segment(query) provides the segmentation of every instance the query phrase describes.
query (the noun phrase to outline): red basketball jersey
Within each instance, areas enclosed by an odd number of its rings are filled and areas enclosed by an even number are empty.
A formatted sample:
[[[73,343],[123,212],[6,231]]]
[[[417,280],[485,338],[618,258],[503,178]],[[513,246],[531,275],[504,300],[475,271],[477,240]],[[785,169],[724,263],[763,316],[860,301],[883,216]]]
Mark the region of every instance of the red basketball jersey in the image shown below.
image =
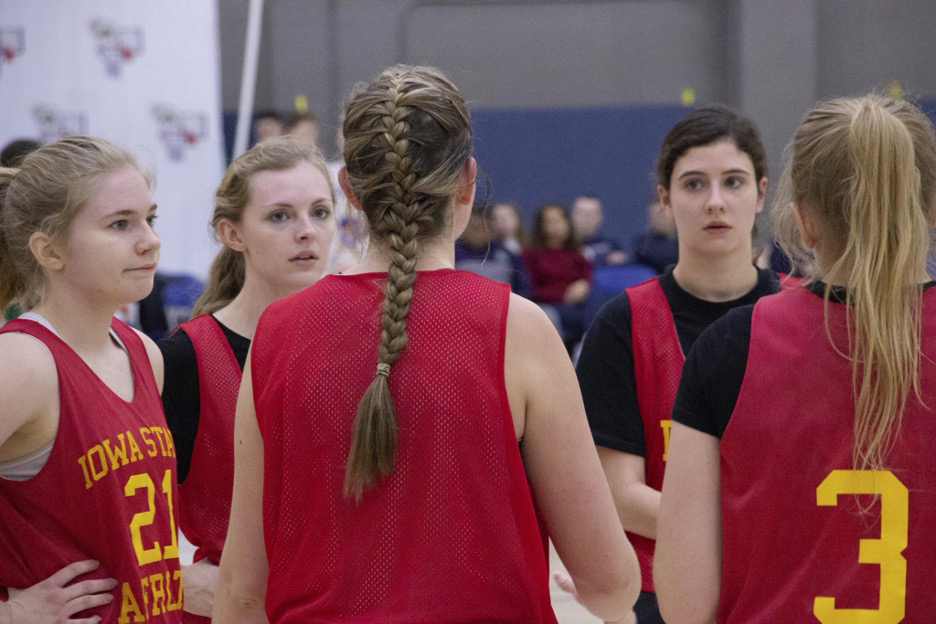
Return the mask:
[[[802,288],[760,299],[753,312],[750,351],[741,393],[721,441],[721,496],[723,527],[723,560],[718,622],[902,622],[918,624],[936,621],[936,543],[933,532],[936,515],[936,419],[933,411],[936,401],[936,288],[924,292],[921,379],[924,409],[911,393],[899,432],[882,471],[854,471],[852,458],[854,407],[850,363],[831,346],[824,326],[822,298]],[[829,303],[830,332],[836,346],[847,352],[846,307]]]
[[[645,479],[648,486],[658,491],[662,489],[663,478],[671,424],[671,414],[685,358],[681,348],[669,304],[657,277],[626,290],[631,310],[631,334],[638,407],[644,427],[645,449]],[[628,532],[628,536],[637,554],[641,569],[643,591],[654,592],[652,573],[655,540]]]
[[[550,605],[547,564],[513,425],[504,380],[504,353],[509,287],[462,271],[440,270],[417,273],[407,327],[408,343],[388,378],[398,418],[399,440],[395,471],[355,502],[341,494],[356,407],[375,374],[385,273],[326,277],[307,290],[273,304],[262,317],[253,347],[252,368],[257,415],[264,443],[264,530],[270,571],[267,592],[268,618],[281,624],[314,622],[556,622]]]
[[[192,454],[189,472],[183,484],[179,487],[180,503],[179,521],[184,534],[196,548],[195,561],[206,558],[215,565],[219,564],[228,526],[233,485],[234,415],[242,371],[223,331],[211,315],[206,314],[184,323],[180,327],[189,337],[195,351],[198,367],[200,397],[198,431]]]
[[[128,350],[134,382],[134,400],[125,401],[112,392],[68,345],[39,323],[16,319],[0,328],[0,333],[19,332],[33,336],[45,344],[55,359],[59,389],[59,424],[49,459],[39,473],[26,481],[0,481],[0,586],[25,588],[49,577],[67,564],[86,559],[99,560],[100,567],[85,578],[116,578],[115,598],[109,605],[81,612],[77,617],[100,616],[102,622],[180,623],[182,590],[174,512],[177,500],[174,448],[144,345],[134,331],[116,319],[111,326]]]
[[[179,513],[180,527],[187,538],[196,548],[194,561],[205,559],[215,565],[219,565],[229,521],[233,487],[234,451],[233,430],[237,396],[242,375],[242,371],[222,329],[210,314],[205,314],[182,324],[181,328],[191,340],[198,364],[199,390],[200,395],[198,429],[189,471],[185,480],[179,487],[180,508]],[[183,619],[186,624],[207,624],[211,619],[185,612]]]

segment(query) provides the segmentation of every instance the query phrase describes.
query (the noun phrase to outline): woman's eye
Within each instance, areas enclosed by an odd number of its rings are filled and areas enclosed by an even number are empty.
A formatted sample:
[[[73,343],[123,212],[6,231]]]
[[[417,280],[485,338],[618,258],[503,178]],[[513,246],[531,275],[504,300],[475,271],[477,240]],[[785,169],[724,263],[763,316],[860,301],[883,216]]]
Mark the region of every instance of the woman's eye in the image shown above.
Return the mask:
[[[313,214],[315,218],[322,219],[328,218],[332,212],[328,208],[324,207],[318,207],[313,210]]]
[[[696,179],[690,179],[685,184],[685,188],[688,190],[693,191],[701,189],[703,185],[701,180]]]
[[[741,178],[737,177],[729,177],[725,182],[726,187],[733,189],[741,187],[745,181]]]
[[[278,211],[273,213],[269,217],[271,221],[276,222],[281,222],[287,219],[287,214],[282,211]]]
[[[147,217],[147,223],[151,228],[154,227],[155,223],[159,216],[155,215],[150,215],[152,216]]]
[[[112,223],[109,227],[114,230],[119,231],[123,231],[127,229],[129,225],[127,220],[122,219]]]

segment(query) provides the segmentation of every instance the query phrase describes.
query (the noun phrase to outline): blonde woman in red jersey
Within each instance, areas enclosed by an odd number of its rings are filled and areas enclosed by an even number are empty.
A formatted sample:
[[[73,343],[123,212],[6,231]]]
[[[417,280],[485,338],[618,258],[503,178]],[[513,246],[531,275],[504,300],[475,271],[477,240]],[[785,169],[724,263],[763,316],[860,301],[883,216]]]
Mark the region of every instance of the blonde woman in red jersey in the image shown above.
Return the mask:
[[[130,153],[98,138],[71,137],[30,153],[18,170],[0,170],[0,309],[15,300],[29,311],[0,329],[0,521],[0,585],[9,590],[9,602],[0,603],[0,623],[144,621],[167,624],[180,622],[182,599],[174,510],[176,505],[175,452],[159,401],[162,360],[152,341],[112,317],[117,309],[145,297],[151,291],[161,243],[153,228],[156,208],[150,196],[151,181]]]
[[[212,225],[223,246],[212,265],[206,290],[195,306],[193,318],[158,344],[165,360],[165,387],[162,395],[168,424],[176,443],[180,482],[179,526],[196,548],[194,565],[183,568],[186,591],[184,622],[207,622],[211,614],[213,593],[229,518],[233,480],[233,429],[235,404],[243,366],[260,315],[271,302],[309,286],[323,275],[335,230],[334,195],[324,158],[312,142],[291,135],[264,140],[232,162],[217,190]]]
[[[533,500],[576,586],[578,599],[597,616],[613,620],[626,616],[640,589],[636,558],[621,529],[590,438],[574,374],[560,339],[539,307],[509,293],[508,287],[454,269],[454,242],[467,224],[473,200],[476,171],[467,108],[454,86],[436,69],[399,66],[390,68],[351,98],[344,122],[346,168],[339,178],[347,196],[369,219],[372,239],[363,262],[343,276],[327,276],[309,289],[272,305],[260,320],[238,403],[234,501],[215,609],[216,622],[396,621],[447,622],[556,622],[549,601],[547,563]]]
[[[663,488],[654,572],[662,614],[667,622],[932,622],[936,616],[936,541],[931,533],[936,510],[936,427],[936,288],[925,271],[936,214],[936,137],[930,120],[910,102],[874,96],[826,101],[807,114],[788,148],[788,162],[774,210],[775,234],[794,262],[811,267],[811,282],[729,313],[701,336],[688,357],[674,407],[670,457]]]

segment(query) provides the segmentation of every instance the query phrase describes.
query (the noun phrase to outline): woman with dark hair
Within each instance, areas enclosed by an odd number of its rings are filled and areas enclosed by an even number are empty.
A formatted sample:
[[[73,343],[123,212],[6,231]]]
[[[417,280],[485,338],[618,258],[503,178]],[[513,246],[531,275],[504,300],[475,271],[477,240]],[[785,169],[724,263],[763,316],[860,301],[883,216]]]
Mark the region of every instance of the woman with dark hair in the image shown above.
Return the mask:
[[[593,437],[624,527],[635,546],[641,564],[643,584],[636,610],[640,624],[662,622],[656,602],[652,570],[660,495],[668,453],[671,409],[686,354],[704,329],[733,308],[751,303],[780,289],[777,274],[756,268],[752,261],[752,232],[756,216],[763,207],[767,184],[765,151],[753,123],[724,106],[696,109],[671,129],[662,143],[657,169],[657,190],[664,211],[673,216],[678,234],[678,263],[656,278],[628,289],[600,310],[586,337],[576,368]]]
[[[787,164],[773,209],[774,233],[794,263],[809,275],[809,283],[731,312],[701,335],[688,357],[673,411],[671,458],[663,488],[655,573],[666,622],[932,622],[936,613],[936,539],[932,536],[936,509],[936,426],[936,287],[925,271],[936,214],[936,137],[930,120],[910,102],[875,96],[826,101],[807,114],[787,150]]]
[[[590,292],[591,265],[578,250],[568,213],[563,205],[551,203],[543,206],[536,213],[531,231],[531,242],[523,251],[523,259],[531,279],[533,301],[548,307],[547,312],[553,311],[558,317],[558,326],[568,349],[572,348],[581,338],[585,330],[586,313],[584,304]]]
[[[599,618],[624,618],[637,594],[637,561],[620,527],[588,431],[572,368],[558,337],[537,305],[510,293],[509,287],[454,268],[454,242],[465,228],[473,206],[476,172],[468,110],[455,86],[434,68],[395,66],[356,93],[347,105],[344,127],[346,167],[338,178],[350,202],[367,216],[371,238],[364,261],[344,274],[327,276],[308,289],[271,305],[260,320],[242,384],[235,426],[235,482],[231,524],[221,566],[214,621],[300,623],[315,621],[556,623],[549,597],[547,561],[537,510],[571,576],[578,599]]]

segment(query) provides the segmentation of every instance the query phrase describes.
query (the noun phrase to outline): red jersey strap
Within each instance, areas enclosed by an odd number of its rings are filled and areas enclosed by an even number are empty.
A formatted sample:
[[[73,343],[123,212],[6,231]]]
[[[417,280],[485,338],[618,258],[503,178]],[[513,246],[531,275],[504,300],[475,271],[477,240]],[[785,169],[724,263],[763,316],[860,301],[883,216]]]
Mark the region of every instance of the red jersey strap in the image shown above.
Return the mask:
[[[198,368],[200,398],[198,428],[188,475],[180,488],[180,528],[196,548],[195,561],[206,558],[215,565],[219,564],[229,520],[233,485],[233,432],[236,403],[242,372],[223,330],[211,315],[205,314],[182,324],[178,327],[188,335],[195,351]]]
[[[682,368],[685,360],[679,341],[670,307],[658,278],[654,278],[626,290],[631,312],[631,333],[637,401],[644,429],[645,449],[645,479],[648,486],[659,491],[662,487],[671,421],[671,414]],[[642,590],[653,591],[652,568],[655,541],[639,535],[627,533],[638,555],[642,574]]]
[[[783,273],[776,273],[781,291],[802,287],[806,282],[805,278],[797,277]]]

